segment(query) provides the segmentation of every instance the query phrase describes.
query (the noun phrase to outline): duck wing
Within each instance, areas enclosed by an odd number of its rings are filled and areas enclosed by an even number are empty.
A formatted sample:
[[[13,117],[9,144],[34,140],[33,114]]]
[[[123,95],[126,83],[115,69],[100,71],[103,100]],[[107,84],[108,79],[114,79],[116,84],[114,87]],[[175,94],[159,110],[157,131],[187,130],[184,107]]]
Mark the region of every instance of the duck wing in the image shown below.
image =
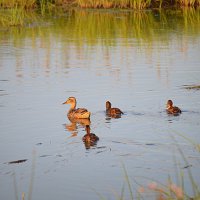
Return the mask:
[[[77,108],[75,111],[75,113],[80,114],[84,114],[88,112],[88,110],[84,108]]]
[[[177,107],[174,107],[167,109],[167,113],[170,114],[174,114],[174,115],[182,113],[181,112],[181,110]]]
[[[110,113],[113,114],[115,114],[120,115],[124,113],[118,108],[111,108],[111,109]]]
[[[84,119],[88,118],[89,120],[90,116],[90,113],[87,109],[83,108],[76,108],[78,109],[71,110],[69,114],[68,113],[68,117],[75,118]]]
[[[174,107],[174,112],[177,113],[181,113],[181,112],[180,108],[176,107]]]

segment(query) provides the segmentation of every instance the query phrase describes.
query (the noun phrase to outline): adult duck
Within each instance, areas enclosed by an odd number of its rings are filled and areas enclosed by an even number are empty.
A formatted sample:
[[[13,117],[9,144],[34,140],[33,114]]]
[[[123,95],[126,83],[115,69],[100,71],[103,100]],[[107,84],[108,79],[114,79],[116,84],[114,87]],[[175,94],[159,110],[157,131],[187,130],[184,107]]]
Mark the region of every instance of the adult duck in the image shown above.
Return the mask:
[[[70,97],[62,104],[70,104],[70,108],[68,112],[68,118],[86,119],[89,119],[90,118],[90,114],[91,114],[87,109],[83,108],[76,108],[76,103],[77,105],[76,98],[74,97]]]
[[[168,114],[172,114],[177,115],[181,113],[181,112],[180,108],[179,108],[175,106],[173,106],[173,101],[172,100],[168,100],[166,106],[166,110]]]
[[[112,109],[112,106],[110,102],[111,101],[106,101],[106,114],[111,117],[120,117],[122,113],[123,114],[124,114],[119,108],[115,108],[113,107]]]

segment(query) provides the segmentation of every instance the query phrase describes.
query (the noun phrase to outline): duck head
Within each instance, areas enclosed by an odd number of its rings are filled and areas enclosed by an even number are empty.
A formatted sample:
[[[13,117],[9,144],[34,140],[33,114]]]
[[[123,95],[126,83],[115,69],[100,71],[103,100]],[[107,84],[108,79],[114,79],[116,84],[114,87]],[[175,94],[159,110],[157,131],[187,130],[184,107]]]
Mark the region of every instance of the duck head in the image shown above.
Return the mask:
[[[70,97],[62,104],[70,104],[71,105],[71,109],[74,109],[76,106],[76,98],[74,97]]]
[[[110,101],[106,101],[106,110],[107,110],[111,109],[111,105]]]
[[[173,108],[173,104],[172,100],[168,100],[166,106],[167,109],[171,108],[172,106]]]
[[[74,97],[70,97],[62,104],[76,104],[76,98]]]

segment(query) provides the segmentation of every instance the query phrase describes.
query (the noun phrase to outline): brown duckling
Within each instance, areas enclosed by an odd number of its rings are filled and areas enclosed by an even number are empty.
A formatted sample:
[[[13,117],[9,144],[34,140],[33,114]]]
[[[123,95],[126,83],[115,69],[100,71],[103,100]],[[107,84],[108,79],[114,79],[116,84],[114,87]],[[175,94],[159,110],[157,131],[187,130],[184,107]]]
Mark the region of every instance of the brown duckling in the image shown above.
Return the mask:
[[[173,101],[172,100],[168,100],[166,106],[166,110],[168,114],[180,114],[181,112],[180,108],[179,108],[175,106],[173,106]]]
[[[112,108],[111,105],[110,101],[106,101],[106,114],[112,117],[122,116],[121,115],[121,114],[125,114],[118,108]]]
[[[86,133],[82,138],[83,142],[91,145],[92,146],[96,144],[96,143],[99,139],[99,137],[94,134],[90,132],[90,126],[88,125],[86,125],[85,131],[86,129]]]
[[[90,118],[90,114],[91,114],[87,109],[83,108],[76,108],[76,98],[74,97],[69,97],[66,102],[62,103],[65,104],[70,104],[70,108],[68,112],[68,117],[71,118],[85,119],[89,119]]]

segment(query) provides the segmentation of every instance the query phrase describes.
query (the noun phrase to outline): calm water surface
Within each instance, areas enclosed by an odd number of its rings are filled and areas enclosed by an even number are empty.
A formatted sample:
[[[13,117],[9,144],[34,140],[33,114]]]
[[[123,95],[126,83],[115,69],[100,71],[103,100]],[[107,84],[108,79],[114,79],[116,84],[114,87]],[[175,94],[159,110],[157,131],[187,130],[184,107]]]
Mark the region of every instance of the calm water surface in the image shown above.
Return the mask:
[[[21,199],[24,191],[26,199],[71,199],[75,200],[84,199],[100,199],[99,194],[108,199],[118,199],[124,184],[126,200],[131,198],[123,166],[126,168],[134,196],[138,195],[138,190],[141,186],[146,187],[153,181],[165,185],[170,175],[173,182],[180,186],[180,174],[184,174],[185,191],[192,196],[193,192],[192,185],[188,176],[190,169],[197,185],[200,185],[200,152],[194,147],[200,143],[200,90],[185,89],[184,85],[200,85],[200,11],[184,10],[176,13],[157,13],[147,12],[143,13],[98,11],[86,11],[72,12],[62,17],[57,18],[53,17],[47,18],[45,23],[31,24],[24,28],[14,27],[8,30],[1,28],[0,39],[0,199]],[[85,133],[84,125],[89,122],[70,122],[67,117],[68,105],[61,105],[70,96],[75,96],[79,107],[84,107],[91,111],[91,131],[100,138],[96,146],[85,147],[82,138]],[[105,114],[105,100],[110,100],[114,107],[118,107],[126,113],[119,119],[108,118]],[[165,112],[165,103],[169,98],[184,111],[180,116],[168,116]],[[146,199],[155,199],[155,193],[149,191],[141,194]],[[8,163],[19,160],[25,160],[20,163]]]

